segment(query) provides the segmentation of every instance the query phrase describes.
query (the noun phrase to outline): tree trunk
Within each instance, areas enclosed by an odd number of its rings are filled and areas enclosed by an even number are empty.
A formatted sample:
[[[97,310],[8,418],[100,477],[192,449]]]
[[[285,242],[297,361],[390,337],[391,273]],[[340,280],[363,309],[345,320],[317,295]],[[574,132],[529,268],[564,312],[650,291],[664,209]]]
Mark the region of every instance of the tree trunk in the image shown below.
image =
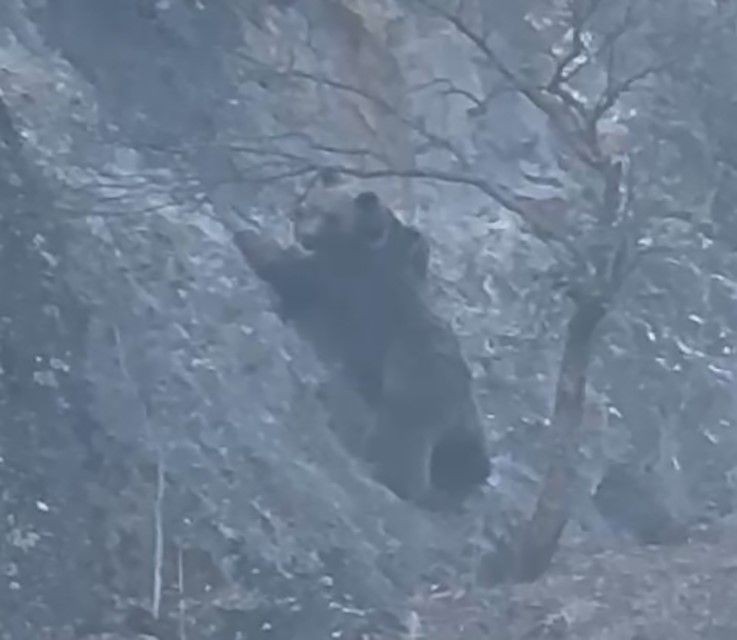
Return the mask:
[[[533,581],[542,575],[549,567],[570,513],[572,489],[576,478],[574,463],[584,407],[587,369],[590,359],[594,333],[607,310],[600,299],[587,299],[579,302],[568,326],[557,385],[552,427],[552,437],[550,463],[533,515],[520,529],[509,544],[502,544],[498,550],[483,559],[479,578],[486,583],[497,583],[504,580]]]

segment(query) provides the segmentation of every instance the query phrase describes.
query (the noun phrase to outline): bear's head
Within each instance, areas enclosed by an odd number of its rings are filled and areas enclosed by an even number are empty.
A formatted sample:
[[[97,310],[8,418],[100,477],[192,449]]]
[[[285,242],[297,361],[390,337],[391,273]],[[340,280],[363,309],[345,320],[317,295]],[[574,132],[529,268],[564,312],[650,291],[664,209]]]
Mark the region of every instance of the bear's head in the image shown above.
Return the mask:
[[[309,252],[360,251],[380,248],[386,242],[395,218],[374,192],[364,191],[354,196],[339,188],[316,188],[295,211],[293,217],[293,227],[295,239],[299,245]]]

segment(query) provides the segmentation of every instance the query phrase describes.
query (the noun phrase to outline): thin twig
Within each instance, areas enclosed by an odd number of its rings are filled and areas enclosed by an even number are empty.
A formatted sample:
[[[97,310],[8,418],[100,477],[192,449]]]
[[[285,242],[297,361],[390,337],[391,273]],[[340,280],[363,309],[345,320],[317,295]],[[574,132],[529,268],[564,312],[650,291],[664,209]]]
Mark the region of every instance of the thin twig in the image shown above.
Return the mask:
[[[162,585],[163,556],[164,544],[163,540],[164,536],[163,526],[163,508],[165,479],[163,455],[160,450],[157,462],[157,474],[156,497],[154,506],[155,540],[154,554],[153,593],[152,615],[155,619],[159,619],[160,612]]]

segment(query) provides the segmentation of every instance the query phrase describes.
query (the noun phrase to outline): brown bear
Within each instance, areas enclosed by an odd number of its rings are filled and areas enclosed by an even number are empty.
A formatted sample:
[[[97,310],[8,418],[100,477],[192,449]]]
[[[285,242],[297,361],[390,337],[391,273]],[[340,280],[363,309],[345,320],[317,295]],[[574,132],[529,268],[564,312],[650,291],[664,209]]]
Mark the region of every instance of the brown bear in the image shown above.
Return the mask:
[[[295,243],[285,249],[252,230],[235,232],[235,243],[258,276],[271,285],[279,300],[279,312],[284,321],[291,321],[325,360],[339,364],[349,383],[360,394],[375,414],[375,421],[363,448],[363,456],[373,465],[378,479],[403,499],[426,505],[460,502],[487,478],[490,470],[484,435],[472,393],[471,375],[454,332],[431,311],[422,292],[429,257],[428,244],[419,231],[401,222],[371,191],[352,196],[339,189],[316,189],[293,215]]]

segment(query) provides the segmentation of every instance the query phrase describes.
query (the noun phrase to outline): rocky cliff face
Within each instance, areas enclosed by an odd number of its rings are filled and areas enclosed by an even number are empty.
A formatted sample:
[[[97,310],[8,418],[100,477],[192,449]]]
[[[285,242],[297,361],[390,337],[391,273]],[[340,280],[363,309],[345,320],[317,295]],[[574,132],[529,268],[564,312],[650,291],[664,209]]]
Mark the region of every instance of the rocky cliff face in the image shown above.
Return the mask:
[[[647,458],[664,484],[654,503],[705,520],[734,509],[735,256],[731,220],[734,41],[728,2],[626,3],[573,3],[585,12],[545,0],[462,2],[455,13],[433,0],[202,1],[198,0],[4,0],[0,5],[0,638],[214,638],[571,637],[734,637],[728,576],[731,548],[708,528],[702,540],[680,548],[599,554],[596,534],[583,541],[574,521],[550,573],[536,585],[482,590],[475,584],[477,562],[513,524],[531,513],[548,460],[552,401],[570,308],[593,274],[614,272],[636,254],[640,257],[593,341],[587,390],[594,417],[584,413],[576,466],[584,503],[613,460]],[[242,262],[225,222],[232,214],[284,246],[293,240],[289,215],[325,170],[378,195],[403,224],[415,225],[430,244],[426,299],[457,339],[496,466],[487,487],[456,512],[428,512],[392,496],[341,432],[371,429],[371,412],[310,343],[279,316],[272,291]],[[628,489],[620,514],[651,515]]]

